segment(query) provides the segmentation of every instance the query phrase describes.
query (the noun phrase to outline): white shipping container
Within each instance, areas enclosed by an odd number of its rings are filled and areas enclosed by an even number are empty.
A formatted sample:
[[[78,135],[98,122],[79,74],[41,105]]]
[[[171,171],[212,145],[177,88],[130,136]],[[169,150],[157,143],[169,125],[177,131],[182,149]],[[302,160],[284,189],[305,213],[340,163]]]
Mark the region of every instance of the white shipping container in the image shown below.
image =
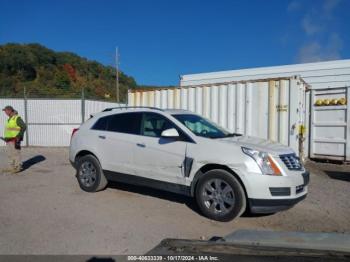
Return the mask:
[[[303,150],[303,147],[299,148],[299,128],[305,125],[305,92],[307,86],[303,80],[296,76],[290,77],[267,79],[263,79],[248,81],[230,82],[189,86],[177,88],[146,90],[129,90],[128,97],[128,106],[147,106],[173,109],[184,109],[192,111],[202,115],[208,118],[233,132],[273,140],[290,146],[298,153]]]
[[[318,158],[334,160],[350,161],[350,132],[348,106],[333,106],[315,107],[314,104],[317,99],[339,99],[343,97],[349,101],[348,89],[350,86],[350,59],[321,62],[298,64],[244,69],[224,71],[204,73],[184,75],[180,77],[180,86],[184,87],[196,85],[211,85],[216,83],[234,81],[253,81],[259,79],[282,77],[293,75],[299,75],[308,85],[308,89],[312,91],[306,93],[305,107],[306,111],[305,118],[305,125],[309,127],[309,143],[304,143],[304,147],[306,155],[311,158]]]
[[[288,77],[294,75],[299,75],[304,81],[310,85],[310,89],[326,89],[350,86],[350,59],[345,60],[338,60],[322,62],[298,64],[287,65],[267,67],[263,67],[243,69],[194,74],[182,75],[180,78],[180,86],[188,86],[233,81],[242,81],[280,77]]]

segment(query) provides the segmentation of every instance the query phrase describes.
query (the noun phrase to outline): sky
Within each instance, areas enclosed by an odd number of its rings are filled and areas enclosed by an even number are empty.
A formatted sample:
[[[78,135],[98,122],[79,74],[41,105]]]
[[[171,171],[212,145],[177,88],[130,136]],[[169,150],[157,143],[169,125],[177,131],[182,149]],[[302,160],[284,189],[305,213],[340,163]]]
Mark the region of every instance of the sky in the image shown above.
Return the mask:
[[[139,85],[179,85],[179,75],[206,72],[309,62],[350,58],[350,0],[239,0],[73,0],[0,0],[0,45],[11,42],[22,43],[39,43],[57,51],[69,51],[107,65],[115,66],[115,50],[117,46],[120,53],[120,67],[123,72],[134,77]]]

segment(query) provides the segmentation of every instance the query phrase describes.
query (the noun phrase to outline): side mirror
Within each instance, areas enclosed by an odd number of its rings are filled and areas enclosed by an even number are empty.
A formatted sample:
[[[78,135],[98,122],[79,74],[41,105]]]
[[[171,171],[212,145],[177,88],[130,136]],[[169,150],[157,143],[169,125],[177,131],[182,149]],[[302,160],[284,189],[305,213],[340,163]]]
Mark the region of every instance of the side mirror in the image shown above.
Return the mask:
[[[178,138],[179,136],[179,135],[178,131],[174,128],[172,128],[164,130],[161,134],[161,137],[168,138]]]

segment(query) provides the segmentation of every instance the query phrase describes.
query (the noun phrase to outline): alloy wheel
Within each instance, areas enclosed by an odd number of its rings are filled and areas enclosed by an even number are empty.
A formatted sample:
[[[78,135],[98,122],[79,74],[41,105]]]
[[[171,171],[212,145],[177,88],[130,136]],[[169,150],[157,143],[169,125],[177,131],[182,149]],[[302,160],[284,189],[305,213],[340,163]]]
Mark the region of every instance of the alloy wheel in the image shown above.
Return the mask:
[[[211,179],[206,182],[203,188],[203,200],[206,207],[211,213],[216,214],[224,215],[230,212],[233,208],[235,204],[235,195],[233,190],[231,186],[224,180],[219,178],[214,178],[216,179]]]
[[[89,161],[86,161],[82,163],[82,164],[79,171],[79,178],[81,182],[84,186],[89,187],[93,186],[96,180],[97,175],[97,171],[94,165],[94,164]]]

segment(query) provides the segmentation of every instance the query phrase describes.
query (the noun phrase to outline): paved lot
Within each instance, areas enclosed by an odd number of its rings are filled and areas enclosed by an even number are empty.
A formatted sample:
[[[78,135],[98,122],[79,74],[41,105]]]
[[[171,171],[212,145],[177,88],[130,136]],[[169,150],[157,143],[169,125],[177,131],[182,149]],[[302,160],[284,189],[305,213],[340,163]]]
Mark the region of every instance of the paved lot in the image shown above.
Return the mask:
[[[211,221],[201,216],[197,211],[191,199],[150,189],[114,184],[103,192],[95,193],[84,193],[79,187],[74,175],[74,171],[68,162],[68,150],[55,148],[29,148],[23,150],[27,169],[19,175],[0,175],[0,254],[142,254],[156,245],[164,238],[188,238],[192,239],[209,238],[213,236],[223,236],[237,229],[263,229],[296,231],[341,232],[350,233],[350,167],[345,165],[337,165],[309,163],[308,168],[312,172],[309,196],[306,200],[290,210],[272,215],[255,217],[247,216],[225,223]],[[0,162],[4,160],[4,154],[0,151]]]

